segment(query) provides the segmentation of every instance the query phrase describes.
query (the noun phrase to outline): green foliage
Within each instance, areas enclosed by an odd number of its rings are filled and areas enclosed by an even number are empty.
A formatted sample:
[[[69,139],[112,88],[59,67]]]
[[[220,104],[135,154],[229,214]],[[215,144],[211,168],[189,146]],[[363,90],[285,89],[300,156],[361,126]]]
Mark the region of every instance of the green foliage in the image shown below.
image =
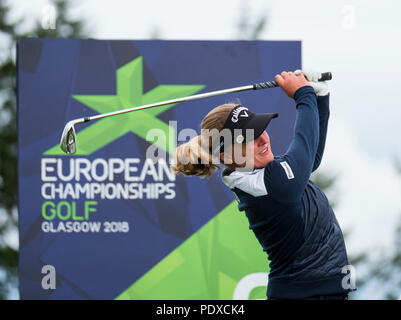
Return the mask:
[[[374,283],[379,283],[381,287],[385,289],[383,298],[391,300],[398,299],[401,293],[401,224],[401,216],[394,233],[394,244],[392,249],[388,251],[382,251],[377,259],[371,262],[368,276],[370,281]]]
[[[350,259],[351,265],[363,264],[366,270],[365,274],[361,278],[361,274],[357,272],[357,286],[359,290],[363,287],[369,285],[373,288],[378,288],[383,294],[382,299],[391,300],[401,299],[401,214],[394,231],[393,241],[393,245],[390,249],[386,248],[383,250],[379,251],[372,257],[364,253],[355,256]],[[401,178],[401,162],[399,158],[394,158],[394,167]]]
[[[401,214],[398,219],[398,223],[394,231],[393,246],[390,250],[382,251],[376,259],[370,263],[369,274],[368,276],[370,281],[375,283],[379,283],[382,288],[385,288],[383,299],[395,300],[401,298]],[[401,160],[395,156],[393,163],[395,169],[401,178]]]
[[[17,249],[10,246],[6,243],[5,236],[11,232],[17,230],[17,190],[18,186],[17,175],[17,138],[16,115],[16,67],[14,54],[17,40],[22,37],[71,37],[75,38],[85,36],[85,32],[81,21],[69,19],[68,12],[70,6],[68,1],[60,0],[51,2],[56,10],[56,29],[43,29],[40,21],[36,21],[31,31],[19,32],[23,19],[11,22],[9,17],[12,7],[6,4],[4,0],[0,0],[0,27],[2,38],[2,47],[7,47],[0,59],[0,300],[8,297],[10,288],[15,288],[17,284],[17,276],[18,254]]]

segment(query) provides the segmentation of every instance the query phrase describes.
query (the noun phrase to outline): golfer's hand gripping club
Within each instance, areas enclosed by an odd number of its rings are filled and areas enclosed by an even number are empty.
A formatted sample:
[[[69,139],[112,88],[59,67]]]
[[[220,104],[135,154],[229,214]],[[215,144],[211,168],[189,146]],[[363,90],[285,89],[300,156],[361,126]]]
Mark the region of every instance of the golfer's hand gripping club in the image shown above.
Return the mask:
[[[264,82],[256,84],[253,85],[255,90],[261,89],[278,87],[279,85],[275,82],[277,81],[267,81],[269,82]],[[324,81],[331,80],[332,78],[332,73],[330,72],[325,72],[323,73],[318,73],[316,74],[320,75],[317,80],[318,81]],[[297,70],[293,73],[296,74],[303,73],[302,71],[298,73],[299,72],[296,72],[301,70]],[[310,80],[305,73],[304,74],[309,81],[313,81],[315,80]]]
[[[297,75],[302,73],[307,79],[312,87],[313,87],[315,92],[317,96],[323,96],[328,95],[329,91],[329,87],[326,81],[321,80],[321,74],[318,72],[311,70],[297,70],[293,72],[295,73],[293,74]]]

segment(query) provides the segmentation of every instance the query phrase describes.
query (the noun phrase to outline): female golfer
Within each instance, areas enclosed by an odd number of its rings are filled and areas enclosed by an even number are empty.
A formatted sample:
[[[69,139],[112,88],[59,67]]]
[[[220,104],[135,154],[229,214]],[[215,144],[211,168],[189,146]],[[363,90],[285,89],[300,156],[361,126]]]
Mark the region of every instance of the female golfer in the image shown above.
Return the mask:
[[[327,198],[317,185],[309,180],[311,173],[317,169],[323,156],[329,115],[329,92],[327,84],[318,82],[316,74],[312,73],[306,75],[310,82],[305,77],[298,69],[295,73],[283,72],[275,77],[276,81],[289,97],[295,100],[297,112],[293,139],[286,153],[278,156],[273,156],[270,138],[265,130],[270,121],[279,114],[255,114],[242,105],[226,104],[217,107],[208,113],[201,123],[202,133],[176,149],[176,162],[172,169],[177,173],[208,177],[219,168],[216,157],[225,165],[221,180],[234,192],[239,204],[239,210],[245,211],[250,226],[270,261],[270,269],[267,292],[268,299],[347,299],[350,290],[345,281],[344,267],[349,267],[347,255],[342,232]],[[215,144],[216,132],[220,134],[219,143]]]

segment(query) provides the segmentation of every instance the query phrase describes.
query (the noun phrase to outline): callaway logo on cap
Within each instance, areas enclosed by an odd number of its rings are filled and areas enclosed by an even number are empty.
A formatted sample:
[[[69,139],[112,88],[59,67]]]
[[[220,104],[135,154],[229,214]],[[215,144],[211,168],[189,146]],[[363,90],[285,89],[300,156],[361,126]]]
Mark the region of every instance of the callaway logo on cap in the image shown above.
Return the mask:
[[[265,130],[271,120],[272,119],[278,117],[278,113],[255,114],[245,107],[241,105],[238,105],[233,108],[228,117],[223,127],[222,131],[228,129],[231,134],[230,144],[248,142],[253,140],[260,136]],[[228,144],[225,140],[223,134],[220,137],[220,144],[215,151],[223,152],[225,143]],[[253,130],[253,135],[246,134],[248,130]]]
[[[238,117],[239,115],[242,117],[247,117],[250,115],[245,111],[249,109],[241,106],[237,108],[234,108],[232,118],[231,116],[231,121],[235,123],[238,122]],[[244,111],[242,115],[240,115],[241,112],[242,111]]]

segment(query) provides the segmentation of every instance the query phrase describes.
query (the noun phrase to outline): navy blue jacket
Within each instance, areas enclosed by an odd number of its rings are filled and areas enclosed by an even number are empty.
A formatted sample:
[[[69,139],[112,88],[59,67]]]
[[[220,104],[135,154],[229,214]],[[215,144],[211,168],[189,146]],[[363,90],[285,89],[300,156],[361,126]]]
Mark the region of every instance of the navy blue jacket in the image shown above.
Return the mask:
[[[239,210],[245,211],[250,226],[270,261],[270,269],[267,292],[268,298],[279,298],[300,299],[312,296],[344,293],[348,291],[342,285],[345,274],[341,272],[343,267],[349,264],[342,232],[327,198],[317,185],[309,180],[311,173],[318,168],[324,152],[329,114],[329,96],[316,97],[312,87],[304,86],[296,91],[294,97],[297,111],[293,139],[286,153],[275,157],[266,167],[247,172],[235,171],[231,172],[223,171],[223,182],[233,190],[239,203]]]

